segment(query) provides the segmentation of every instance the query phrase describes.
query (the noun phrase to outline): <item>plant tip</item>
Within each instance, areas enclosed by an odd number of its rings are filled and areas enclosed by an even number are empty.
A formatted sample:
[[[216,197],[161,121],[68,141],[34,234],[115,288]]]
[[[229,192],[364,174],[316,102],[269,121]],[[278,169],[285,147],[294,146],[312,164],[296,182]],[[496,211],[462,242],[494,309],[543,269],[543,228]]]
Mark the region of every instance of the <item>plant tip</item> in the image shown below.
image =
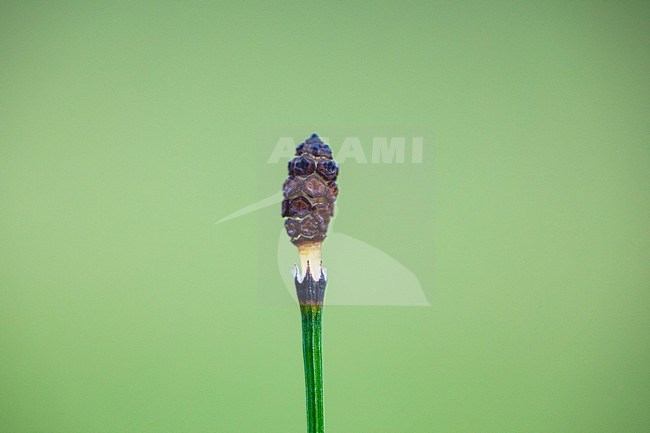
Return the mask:
[[[339,189],[336,182],[339,172],[339,166],[332,158],[332,152],[329,146],[324,143],[315,132],[304,142],[299,144],[296,149],[296,156],[288,164],[289,177],[284,183],[283,188],[282,217],[286,218],[285,227],[292,242],[297,246],[304,244],[322,242],[326,237],[330,220],[334,213],[334,203],[338,196]]]

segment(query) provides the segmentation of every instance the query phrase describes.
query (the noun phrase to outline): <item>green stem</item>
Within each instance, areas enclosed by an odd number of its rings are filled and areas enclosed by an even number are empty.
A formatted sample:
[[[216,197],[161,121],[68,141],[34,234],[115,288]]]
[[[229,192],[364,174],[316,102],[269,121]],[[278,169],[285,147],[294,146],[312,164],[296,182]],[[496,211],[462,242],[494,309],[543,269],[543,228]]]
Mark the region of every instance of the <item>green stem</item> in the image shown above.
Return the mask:
[[[323,394],[322,359],[321,334],[322,305],[301,305],[303,350],[305,376],[306,398],[307,426],[308,433],[324,433]]]

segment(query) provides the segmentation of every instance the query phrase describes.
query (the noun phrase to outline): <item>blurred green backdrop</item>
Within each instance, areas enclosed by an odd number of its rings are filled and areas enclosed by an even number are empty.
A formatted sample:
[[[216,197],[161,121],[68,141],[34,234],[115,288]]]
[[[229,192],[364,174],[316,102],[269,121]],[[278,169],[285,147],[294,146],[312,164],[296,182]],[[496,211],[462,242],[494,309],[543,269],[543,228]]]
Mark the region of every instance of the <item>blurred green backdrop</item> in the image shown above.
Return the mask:
[[[280,220],[277,206],[215,226],[215,220],[277,191],[286,174],[284,163],[269,166],[267,159],[278,138],[271,130],[301,139],[315,131],[327,136],[384,131],[396,136],[417,130],[426,138],[422,165],[343,163],[336,229],[389,253],[416,274],[432,307],[329,307],[325,314],[326,425],[331,433],[532,432],[650,432],[650,226],[650,143],[650,4],[644,1],[356,2],[63,2],[1,1],[0,10],[0,432],[170,432],[283,433],[304,431],[303,384],[298,311],[281,284],[275,253]],[[332,280],[329,291],[347,290]]]

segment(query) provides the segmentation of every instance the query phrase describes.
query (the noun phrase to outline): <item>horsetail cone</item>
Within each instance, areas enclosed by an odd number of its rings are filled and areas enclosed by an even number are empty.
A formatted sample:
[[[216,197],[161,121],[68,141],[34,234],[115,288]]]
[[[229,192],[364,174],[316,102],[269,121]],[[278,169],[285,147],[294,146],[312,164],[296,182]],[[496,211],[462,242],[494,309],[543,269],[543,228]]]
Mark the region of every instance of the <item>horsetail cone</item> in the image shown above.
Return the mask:
[[[306,274],[309,264],[316,276],[320,275],[320,246],[326,237],[330,220],[334,213],[334,203],[338,194],[338,186],[336,182],[339,170],[338,164],[332,159],[332,152],[329,146],[320,139],[317,134],[313,134],[306,141],[298,145],[296,149],[296,156],[289,162],[288,167],[289,176],[284,183],[283,187],[282,216],[286,218],[285,227],[292,243],[297,246],[301,257],[302,269]]]

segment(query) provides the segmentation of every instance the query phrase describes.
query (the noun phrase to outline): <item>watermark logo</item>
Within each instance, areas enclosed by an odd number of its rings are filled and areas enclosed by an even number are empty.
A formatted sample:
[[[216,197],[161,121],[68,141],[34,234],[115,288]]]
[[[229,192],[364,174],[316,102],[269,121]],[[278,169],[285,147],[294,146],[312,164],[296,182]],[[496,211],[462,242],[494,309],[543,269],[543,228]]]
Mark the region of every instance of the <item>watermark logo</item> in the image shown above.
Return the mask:
[[[402,164],[406,163],[421,164],[423,160],[423,149],[424,137],[418,136],[413,137],[395,136],[390,137],[382,136],[374,137],[370,140],[363,141],[360,137],[349,136],[344,138],[340,144],[332,143],[325,137],[320,138],[331,146],[337,163],[341,164],[353,159],[358,164]],[[277,142],[267,161],[270,165],[288,161],[294,157],[296,147],[299,143],[292,137],[280,137]]]
[[[338,232],[334,229],[335,218],[330,224],[327,238],[323,245],[324,266],[333,270],[328,275],[328,281],[334,281],[339,290],[328,290],[325,301],[329,305],[388,306],[430,306],[419,280],[413,271],[393,257],[388,252],[346,234]],[[320,137],[332,148],[336,161],[342,165],[352,160],[358,164],[423,164],[424,136],[382,136],[364,140],[358,137],[346,137],[338,143],[333,143],[325,137]],[[283,228],[278,232],[277,245],[277,267],[288,293],[297,302],[291,267],[297,260],[296,249],[289,240]],[[293,137],[282,136],[278,138],[266,164],[285,164],[294,157],[296,146],[303,140],[297,140]],[[220,224],[272,206],[278,206],[284,197],[279,191],[220,218],[215,224]],[[281,225],[279,216],[277,225]]]

